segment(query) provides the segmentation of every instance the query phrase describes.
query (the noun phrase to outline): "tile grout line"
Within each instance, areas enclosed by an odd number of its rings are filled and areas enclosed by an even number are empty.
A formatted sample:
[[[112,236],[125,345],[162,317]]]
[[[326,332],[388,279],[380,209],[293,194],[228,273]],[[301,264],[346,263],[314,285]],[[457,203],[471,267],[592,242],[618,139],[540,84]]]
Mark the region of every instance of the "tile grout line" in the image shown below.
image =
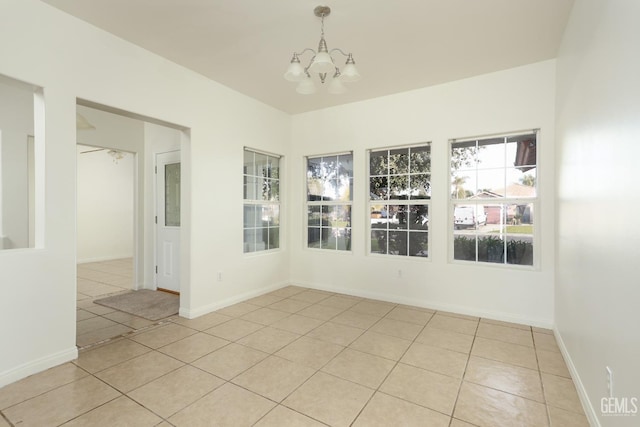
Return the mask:
[[[60,384],[52,388],[27,398],[21,401],[15,403],[1,410],[0,409],[0,414],[4,415],[4,411],[11,408],[33,399],[44,395],[48,393],[59,389],[72,383],[93,375],[91,373],[84,369],[76,365],[73,361],[69,361],[64,364],[70,364],[74,365],[74,366],[87,374],[84,377]],[[58,366],[51,368],[50,369],[56,368]],[[33,375],[38,375],[37,373]],[[64,365],[58,365],[63,366]]]
[[[367,402],[356,417],[353,422],[355,421],[362,411],[370,401],[377,391],[378,392],[389,395],[379,390],[380,387],[388,377],[396,366],[400,363],[400,359],[406,354],[413,343],[417,342],[416,339],[420,334],[425,329],[427,324],[429,323],[436,313],[437,312],[426,312],[431,314],[430,318],[422,327],[420,331],[414,337],[411,343],[403,353],[398,360],[389,359],[385,357],[381,358],[388,360],[392,360],[395,362],[394,367],[390,370],[377,388],[373,390],[374,392]],[[373,355],[370,353],[355,349],[346,346],[343,350],[326,363],[323,367],[317,370],[316,372],[322,372],[329,375],[341,380],[347,381],[354,384],[359,386],[363,386],[363,385],[348,379],[343,378],[330,373],[322,371],[322,369],[341,354],[348,348],[354,351],[360,352],[364,354]],[[381,321],[385,319],[398,320],[396,321],[404,322],[401,320],[393,319],[386,316],[396,308],[401,306],[396,304],[367,329],[363,330],[363,332],[360,336],[369,331],[377,324]],[[425,408],[435,412],[438,412],[446,416],[451,418],[451,415],[446,414],[433,409],[422,405],[417,405]],[[394,335],[390,335],[382,332],[376,332],[390,337],[397,338],[401,338]],[[416,404],[399,397],[390,395],[393,397],[412,404]],[[316,328],[314,330],[329,322],[332,318],[327,320],[324,324],[320,325]],[[364,314],[368,313],[357,312],[353,312],[355,313]],[[457,318],[461,319],[460,317],[450,316],[453,318]],[[287,397],[295,391],[294,389]],[[442,373],[436,372],[435,373],[442,375]],[[373,356],[380,357],[382,356],[374,355]],[[478,323],[479,319],[474,322]],[[426,371],[432,372],[434,371],[427,370]],[[348,311],[349,308],[343,311]],[[421,369],[425,368],[415,367]],[[338,313],[334,318],[339,315]],[[411,323],[410,321],[405,323]],[[464,320],[470,320],[468,319],[463,319]],[[296,390],[301,386],[297,387]],[[478,327],[476,324],[476,329]],[[467,335],[466,333],[462,335]],[[408,366],[413,366],[412,364]],[[451,377],[457,379],[459,378]],[[364,386],[366,388],[370,387]],[[310,377],[307,381],[311,378]],[[466,356],[469,357],[469,355]]]
[[[86,411],[78,414],[70,419],[64,421],[60,424],[57,426],[61,426],[80,417],[81,417],[86,414],[104,406],[126,395],[113,387],[106,383],[104,384],[117,391],[121,395],[114,397],[114,398],[102,403],[102,404],[92,407]],[[94,378],[104,383],[104,381],[103,381],[96,377],[92,375]]]
[[[0,419],[6,420],[4,421],[11,427],[15,427],[15,426],[7,417],[4,413],[4,410],[0,410]]]
[[[449,418],[451,423],[453,420],[453,414],[455,407],[455,401],[453,406],[451,415],[440,411],[406,399],[398,396],[392,395],[381,390],[380,389],[396,367],[401,363],[406,364],[400,361],[404,357],[414,343],[424,344],[415,340],[425,330],[437,312],[437,311],[431,313],[431,315],[429,319],[414,338],[411,343],[403,353],[379,385],[374,391],[374,393],[369,400],[361,410],[353,422],[355,422],[370,401],[377,392],[397,399],[429,410],[443,415]],[[451,377],[451,376],[427,369],[407,364],[409,366],[426,371],[453,378],[460,381],[456,395],[456,401],[459,394],[459,390],[462,383],[462,378]],[[470,352],[467,356],[467,364],[470,357]],[[385,316],[381,320],[387,317]],[[462,320],[468,320],[467,318]]]
[[[431,313],[431,317],[427,323],[423,326],[420,332],[418,332],[412,341],[412,344],[408,347],[400,358],[396,362],[393,369],[400,363],[402,358],[406,353],[409,349],[413,343],[417,342],[416,339],[424,330],[428,324],[432,319],[437,312],[433,312],[435,313]],[[388,317],[389,313],[394,309],[400,305],[396,305],[395,307],[388,311],[366,330],[364,330],[363,334],[369,331],[377,324],[381,321],[385,319],[398,320],[394,319]],[[474,340],[472,342],[472,347],[475,340],[482,318],[478,318],[478,320],[473,320],[477,323],[473,335],[467,334],[461,334],[466,335],[473,336]],[[511,393],[506,392],[502,390],[495,389],[491,387],[483,386],[485,387],[499,391],[534,402],[541,403],[537,401],[521,396],[515,395]],[[465,365],[465,373],[469,363],[471,355],[471,348],[468,353],[466,353],[467,357],[467,361]],[[456,403],[459,396],[460,388],[462,384],[464,376],[463,372],[463,376],[460,380],[460,385],[458,389],[458,393],[456,395],[456,401],[454,404],[454,409]],[[336,376],[328,372],[324,372],[337,378],[348,381],[354,384],[362,385],[353,381]],[[530,348],[532,347],[506,341],[494,340],[495,341],[506,342],[504,343],[518,345]],[[390,337],[399,338],[394,335],[390,335],[386,333],[382,332],[376,331],[377,332]],[[446,317],[456,318],[464,320],[472,320],[455,316],[448,316]],[[511,329],[519,330],[523,331],[525,330],[521,328],[511,327]],[[501,325],[490,324],[490,325],[503,327],[507,327],[509,326]],[[376,391],[377,392],[385,393],[379,390],[379,386],[378,388],[374,390],[374,395]],[[341,353],[337,354],[334,358],[339,356],[348,346],[341,351]],[[438,328],[436,329],[446,330],[450,332],[454,332],[447,329]],[[425,369],[430,372],[435,372],[428,369]],[[325,324],[331,320],[332,319],[325,321]],[[529,329],[529,333],[532,334],[531,329]],[[406,401],[407,400],[400,398],[398,399]],[[359,351],[361,350],[351,349],[355,351]],[[385,377],[385,380],[391,372]],[[453,416],[453,412],[450,416],[452,418]],[[521,367],[517,365],[513,365],[513,366]],[[321,371],[321,367],[317,372]],[[370,401],[373,396],[372,396],[367,403]],[[427,409],[434,410],[432,409],[427,407]],[[421,369],[425,368],[415,367]],[[407,401],[407,402],[412,403],[414,402]],[[485,359],[488,360],[494,360],[492,359]],[[505,363],[504,361],[499,363]],[[435,373],[443,374],[439,372]],[[361,411],[365,409],[363,407]],[[442,413],[446,416],[447,414]],[[402,321],[401,319],[397,321]],[[406,323],[411,323],[410,321]],[[366,354],[370,353],[364,352]],[[408,366],[413,366],[412,364]],[[527,367],[523,369],[528,369]],[[421,404],[417,406],[422,406]],[[439,412],[438,410],[434,412]],[[323,325],[319,325],[319,327]],[[331,362],[329,361],[327,364]]]
[[[363,385],[347,379],[339,377],[327,372],[321,370],[328,365],[332,361],[349,348],[349,346],[344,346],[342,350],[329,360],[320,368],[304,382],[290,393],[283,401],[309,381],[313,377],[319,372],[323,372],[322,373],[344,381],[348,381],[361,387],[369,388]],[[377,390],[376,388],[371,395],[367,400],[358,413],[354,418],[349,425],[351,425],[357,420],[361,413],[368,404],[375,394]],[[352,341],[352,343],[367,332],[384,317],[384,316],[377,321],[368,328],[364,330],[358,337]],[[347,311],[352,307],[344,310],[340,313],[325,322],[326,325],[330,320]],[[389,312],[398,305],[396,304]],[[388,372],[390,373],[393,368]],[[350,326],[349,324],[344,326]],[[368,355],[369,353],[364,352]],[[366,314],[365,312],[361,314]]]
[[[282,403],[289,397],[299,389],[318,373],[322,373],[344,381],[350,382],[359,386],[367,388],[367,387],[344,378],[338,377],[328,372],[323,371],[321,370],[325,367],[346,350],[350,346],[345,346],[339,345],[343,348],[334,356],[327,361],[324,365],[319,368],[312,368],[317,370],[299,385],[296,387],[279,402],[275,402],[277,403],[276,407],[278,406],[282,406],[286,408],[309,418],[316,420],[316,419],[307,414],[303,414],[295,409],[287,406]],[[308,332],[292,342],[282,347],[283,348],[299,340],[300,338],[305,337],[318,340],[327,343],[327,341],[323,340],[319,340],[315,338],[306,336],[311,332],[317,329],[331,321],[332,319],[349,310],[352,306],[345,309],[339,313],[330,318],[323,323],[312,329],[308,331]],[[275,357],[279,357],[292,363],[299,363],[277,355],[275,353],[271,354]],[[361,410],[367,405],[371,398],[375,393],[375,389],[374,391]],[[320,302],[325,300],[329,298],[329,297],[312,304],[315,305],[321,305]],[[375,325],[379,321],[385,317],[382,317],[375,323],[369,327],[369,329]],[[359,336],[360,337],[369,330],[366,328]],[[359,416],[360,412],[356,416],[352,422],[355,422],[355,420]],[[265,396],[261,396],[270,400],[272,400]],[[323,424],[325,424],[324,422],[317,420]],[[332,295],[340,295],[335,293]],[[351,326],[349,325],[342,325],[345,326]],[[352,341],[353,343],[357,338]],[[335,307],[338,308],[343,308],[341,307]],[[360,329],[359,327],[355,329]],[[267,415],[266,413],[263,417]],[[302,365],[305,366],[309,365]]]
[[[452,410],[450,424],[453,422],[454,418],[455,411],[460,397],[460,393],[465,380],[470,361],[471,356],[477,335],[477,332],[479,328],[480,322],[479,320],[476,328],[467,357],[467,362],[466,360],[465,366],[462,377],[461,376],[460,382]],[[461,420],[468,423],[467,420]]]
[[[296,387],[279,402],[273,400],[235,383],[232,382],[233,379],[238,377],[261,362],[259,362],[240,373],[228,381],[235,386],[242,388],[247,391],[255,394],[261,397],[276,403],[276,405],[253,424],[254,425],[279,406],[286,408],[308,418],[312,419],[326,425],[327,424],[310,416],[310,415],[302,413],[295,409],[282,404],[285,400],[299,389],[318,373],[325,366],[329,363],[345,350],[348,347],[343,347],[343,349],[333,357],[326,362],[323,366],[317,369],[306,365],[300,365],[316,370],[306,380]],[[317,319],[313,319],[323,321],[323,323],[301,335],[293,341],[285,345],[281,348],[274,352],[269,354],[267,358],[270,356],[276,357],[298,365],[299,362],[292,361],[276,354],[280,350],[297,341],[304,337],[315,339],[306,335],[329,322],[329,321],[343,312],[340,312],[327,320]],[[298,311],[301,311],[305,309],[318,304],[321,300],[313,304]],[[290,314],[290,316],[298,312]],[[325,342],[327,341],[319,340]]]
[[[533,330],[532,328],[531,335],[534,347],[534,353],[536,360],[537,369],[542,393],[542,397],[544,401],[544,405],[547,422],[550,427],[551,423],[551,418],[545,390],[544,381],[543,383],[542,373],[539,361],[535,339],[533,334]]]
[[[164,417],[145,405],[128,394],[172,373],[186,366],[188,366],[202,371],[202,370],[169,355],[163,353],[153,348],[141,343],[136,342],[136,343],[149,349],[150,351],[126,360],[91,374],[95,378],[122,394],[115,399],[123,396],[157,416],[164,421],[169,423],[168,418],[170,417]],[[142,384],[127,392],[122,391],[114,386],[108,383],[95,375],[99,373],[130,361],[142,356],[150,354],[150,353],[155,352],[171,358],[183,364],[183,365],[169,371],[147,382]],[[221,378],[207,372],[207,374],[212,375],[224,381],[220,386],[216,387],[192,403],[195,403],[199,400],[228,382]],[[112,400],[96,407],[87,412],[92,411],[114,400],[113,398]],[[185,407],[176,412],[176,413],[185,408]],[[170,415],[172,416],[176,414],[175,413]]]
[[[537,354],[535,348],[527,346],[521,345],[519,346],[523,347],[530,348],[534,349],[534,353],[536,356],[536,364],[537,368],[535,369],[511,363],[496,359],[492,359],[488,357],[475,355],[472,357],[474,357],[511,366],[519,369],[523,369],[531,371],[537,373],[541,376],[542,372],[539,368],[537,358]],[[467,381],[470,383],[507,394],[539,404],[547,405],[546,400],[543,393],[543,402],[528,397],[519,395],[514,393],[471,381]],[[520,345],[514,343],[482,337],[479,338],[487,339],[498,342],[507,343],[507,344]],[[542,381],[540,377],[541,383],[541,389],[542,387]],[[469,356],[471,357],[471,353]],[[475,336],[474,341],[475,343]]]
[[[112,401],[120,397],[124,396],[129,399],[133,400],[137,404],[143,407],[153,413],[159,416],[163,420],[169,422],[166,420],[170,417],[165,418],[154,412],[149,408],[148,408],[128,395],[129,393],[154,381],[158,379],[166,376],[185,366],[189,366],[202,371],[207,372],[197,367],[192,365],[195,361],[189,362],[185,362],[170,355],[163,353],[160,349],[166,346],[182,340],[189,337],[184,337],[157,348],[153,348],[134,340],[130,340],[145,347],[149,348],[150,352],[155,352],[164,355],[180,362],[183,365],[164,374],[159,377],[145,383],[139,386],[127,393],[125,393],[114,387],[108,384],[104,381],[99,378],[94,374],[96,374],[112,367],[109,367],[95,373],[91,373],[86,371],[81,367],[77,365],[74,365],[78,368],[97,379],[111,388],[117,391],[121,395],[109,401],[95,407],[85,412],[74,417],[73,419],[77,418],[93,410],[103,406]],[[281,400],[281,402],[285,400],[292,394],[296,391],[311,378],[317,374],[318,372],[322,372],[333,377],[356,384],[363,387],[368,388],[368,387],[353,381],[331,374],[331,373],[322,371],[326,366],[346,351],[345,350],[349,348],[354,351],[362,352],[362,353],[377,356],[377,355],[359,350],[350,348],[349,345],[354,342],[358,339],[364,334],[372,330],[372,328],[379,324],[379,323],[385,319],[389,319],[398,321],[403,323],[403,320],[394,319],[387,317],[394,309],[401,306],[397,304],[394,304],[391,309],[386,312],[385,314],[378,318],[378,320],[366,329],[363,329],[361,333],[349,344],[345,346],[341,345],[342,349],[336,354],[332,357],[321,367],[317,369],[314,368],[315,372],[300,385],[294,389],[294,390]],[[378,392],[389,395],[381,391],[380,392],[380,388],[388,378],[396,367],[401,363],[401,359],[405,356],[413,344],[414,345],[417,341],[416,340],[420,335],[426,329],[429,324],[433,319],[435,315],[440,312],[437,311],[430,313],[431,315],[426,323],[422,327],[418,333],[414,336],[409,345],[403,352],[398,359],[394,361],[394,364],[387,374],[378,386],[378,387],[373,390],[373,392],[367,401],[362,407],[354,419],[351,423],[353,424],[360,416],[364,410],[371,401],[374,395]],[[342,307],[333,307],[343,310],[328,319],[309,318],[323,322],[301,335],[290,343],[284,345],[284,346],[273,352],[264,352],[268,355],[264,360],[270,356],[282,358],[282,357],[275,354],[283,348],[298,340],[305,335],[308,338],[312,338],[317,340],[319,338],[309,337],[308,334],[332,321],[334,318],[347,311],[352,311],[350,310],[358,303],[346,308]],[[467,358],[464,369],[463,374],[461,379],[460,377],[460,386],[459,384],[451,415],[447,415],[450,417],[450,423],[453,422],[453,414],[458,401],[461,388],[466,376],[470,361],[471,354],[476,340],[478,331],[483,318],[479,318],[476,322],[476,326],[472,341],[470,350],[467,354]],[[176,412],[177,413],[189,407],[197,402],[217,389],[225,384],[230,383],[235,386],[240,387],[250,392],[276,403],[276,405],[269,411],[262,416],[264,417],[272,411],[279,406],[288,407],[279,402],[276,402],[260,394],[247,389],[232,382],[234,378],[236,378],[241,375],[248,370],[262,362],[258,362],[235,376],[231,380],[226,380],[221,378],[224,381],[220,386],[216,387],[190,404],[181,409]],[[153,324],[139,330],[135,330],[121,336],[117,337],[113,341],[117,339],[130,339],[131,335],[143,334],[149,330],[158,329],[164,325],[160,324]],[[533,348],[535,355],[536,359],[536,363],[538,374],[542,387],[544,388],[542,381],[542,371],[540,370],[540,366],[537,351],[537,347],[535,343],[534,333],[533,329],[529,326],[529,332],[531,335],[534,342]],[[310,307],[324,305],[320,303],[333,296],[338,296],[342,294],[333,293],[323,299],[316,301],[309,306],[302,309],[297,312],[291,313],[282,311],[284,313],[287,313],[287,316],[281,320],[285,319],[294,315],[296,315],[298,312]],[[279,328],[275,327],[270,324],[265,325],[265,324],[258,323],[248,320],[241,317],[251,312],[247,312],[241,316],[236,317],[234,316],[225,321],[215,325],[212,328],[223,324],[235,319],[241,319],[262,326],[261,330],[270,327],[277,329]],[[173,322],[167,318],[162,320],[167,320],[166,324],[172,324],[187,328],[195,331],[194,334],[199,333],[204,333],[213,336],[217,337],[216,335],[210,334],[202,330],[191,327],[187,325],[183,325],[176,322]],[[232,343],[249,348],[256,350],[252,347],[247,345],[238,343],[237,341],[241,340],[244,336],[234,341],[230,341],[221,347],[217,348],[216,349],[197,359],[196,361],[207,355],[219,350],[227,346]],[[546,400],[546,396],[543,389],[543,397],[546,410],[547,416],[548,421],[550,421],[549,406]],[[520,344],[505,341],[497,340],[490,338],[485,338],[489,340],[504,342],[510,344],[524,346]],[[289,409],[304,416],[309,418],[314,419],[314,418],[306,414],[304,414],[294,409],[290,408]],[[53,389],[41,394],[41,395],[49,392],[69,384],[68,383],[59,386]],[[87,352],[89,350],[99,349],[98,344],[94,347],[90,347],[86,348]],[[387,333],[375,331],[384,335],[397,338],[401,338],[394,335],[388,335]],[[443,414],[443,413],[421,405],[417,404],[415,405],[419,406],[424,407],[433,411]],[[536,401],[517,395],[513,395],[518,397],[536,402]],[[255,311],[261,308],[269,308],[269,304],[268,306],[257,307]],[[116,366],[122,363],[126,363],[126,362],[135,358],[124,361],[112,366]],[[0,410],[0,416],[5,418],[4,413]],[[401,398],[397,398],[399,399],[413,404],[416,404]],[[354,311],[354,313],[365,314],[369,314],[362,312]],[[496,326],[505,327],[509,327],[511,326],[499,325],[493,325]],[[110,340],[101,344],[108,345]],[[358,302],[363,302],[368,301],[367,299],[363,300],[362,299]],[[293,301],[297,301],[308,302],[306,301],[292,299]],[[509,394],[514,394],[495,389],[493,389]],[[259,330],[246,335],[248,336],[259,331]],[[24,401],[29,400],[38,396],[34,396]],[[440,330],[446,330],[450,332],[456,332],[450,330],[444,329]],[[322,339],[318,341],[331,342]],[[286,297],[279,301],[281,301],[290,298]],[[519,328],[511,327],[512,329],[516,329],[523,330]],[[509,363],[499,361],[497,362],[504,363],[511,365]],[[282,310],[271,308],[271,310],[276,310],[280,311]],[[220,378],[214,374],[210,374],[217,378]],[[458,319],[469,320],[459,317],[457,317]],[[308,316],[297,314],[306,318]],[[427,369],[424,370],[431,372],[435,372]],[[95,315],[97,316],[104,317],[104,315]],[[453,319],[457,316],[451,316]],[[350,325],[342,325],[347,326],[353,327]],[[415,368],[421,369],[425,369],[418,367]],[[530,369],[522,367],[520,368],[526,369]],[[438,372],[440,375],[445,375]],[[158,322],[162,324],[162,321]],[[296,361],[291,363],[297,363]],[[486,387],[492,389],[492,387]],[[489,360],[494,360],[492,359],[486,359]],[[278,303],[275,302],[271,304]],[[285,360],[289,359],[283,358]],[[514,366],[520,366],[516,365],[512,365]],[[565,377],[559,376],[561,378]],[[171,415],[172,417],[175,413]],[[9,421],[10,425],[12,423]],[[291,296],[295,296],[295,294]],[[115,322],[119,324],[119,322]]]
[[[416,335],[411,343],[400,356],[395,362],[393,367],[389,370],[385,376],[373,392],[367,401],[360,410],[354,419],[350,424],[350,426],[354,424],[358,419],[376,394],[377,393],[381,393],[388,394],[381,391],[380,388],[385,382],[398,365],[400,361],[404,356],[414,342],[416,337],[422,332],[433,316],[433,314],[421,329]],[[374,326],[381,320],[386,317],[383,316],[380,320],[369,327],[368,331]],[[396,304],[393,308],[386,313],[385,316],[395,309],[398,305]],[[407,400],[399,398],[404,401]]]

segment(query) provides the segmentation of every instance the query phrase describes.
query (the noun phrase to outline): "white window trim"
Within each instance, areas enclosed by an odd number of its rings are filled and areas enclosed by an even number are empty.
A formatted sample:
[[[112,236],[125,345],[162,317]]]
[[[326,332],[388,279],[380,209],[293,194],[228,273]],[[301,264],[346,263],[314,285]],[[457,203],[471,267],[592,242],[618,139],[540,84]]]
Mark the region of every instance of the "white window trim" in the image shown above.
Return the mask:
[[[285,156],[278,154],[246,146],[244,146],[242,152],[243,159],[245,151],[250,151],[254,153],[273,157],[279,159],[279,176],[278,180],[279,188],[279,199],[277,202],[269,201],[263,201],[251,199],[245,199],[243,194],[242,203],[244,213],[244,205],[250,204],[257,205],[279,205],[279,244],[277,248],[267,249],[249,252],[242,251],[243,256],[248,257],[252,257],[276,253],[286,249],[285,247],[286,239],[284,223],[286,214],[283,209],[284,203],[283,201],[285,192],[282,185],[283,181],[282,177],[286,174],[285,167]],[[242,229],[242,243],[244,248],[244,232],[246,228],[244,226],[244,220],[243,218]],[[243,180],[246,175],[242,173]]]
[[[379,204],[371,200],[370,195],[370,180],[371,176],[370,165],[370,156],[371,152],[409,148],[416,148],[429,146],[431,155],[432,144],[431,140],[424,142],[406,145],[389,146],[372,148],[367,149],[366,164],[366,177],[365,184],[367,193],[365,215],[365,236],[366,242],[365,247],[367,256],[376,257],[383,259],[387,259],[422,262],[431,262],[432,258],[431,254],[432,248],[432,232],[430,228],[427,231],[427,243],[429,252],[427,257],[422,257],[406,255],[400,255],[373,253],[371,251],[371,233],[373,229],[371,226],[371,208],[372,204]],[[384,204],[389,205],[420,205],[427,206],[430,225],[432,216],[432,198],[428,199],[416,199],[410,200],[390,199],[386,199]],[[433,174],[431,169],[429,173],[432,178]]]
[[[302,187],[302,195],[304,202],[304,218],[302,222],[302,249],[322,253],[328,253],[336,255],[353,255],[353,223],[354,213],[353,204],[354,194],[351,194],[351,198],[348,202],[326,201],[309,201],[307,190],[308,183],[307,179],[308,167],[308,159],[313,158],[320,158],[338,156],[351,155],[354,166],[352,173],[351,179],[355,181],[355,155],[354,151],[342,151],[338,152],[332,152],[328,153],[304,155],[302,164],[303,170],[304,185]],[[332,206],[349,206],[351,214],[350,228],[351,232],[351,241],[349,250],[319,248],[309,247],[308,240],[308,232],[309,228],[308,219],[308,211],[310,206],[323,206],[321,205]],[[355,182],[353,187],[355,188]]]
[[[448,201],[447,227],[448,237],[448,260],[450,264],[502,269],[506,269],[526,271],[541,271],[541,265],[541,211],[540,207],[542,198],[541,184],[540,174],[536,174],[536,198],[526,198],[508,197],[497,199],[454,199],[449,190]],[[516,204],[520,202],[524,204],[532,204],[535,212],[533,238],[533,265],[512,264],[504,262],[500,263],[477,261],[458,260],[454,258],[454,234],[455,230],[454,221],[454,205],[459,204],[474,204],[478,205],[499,204]],[[536,128],[518,131],[483,135],[482,136],[451,139],[447,143],[448,155],[448,177],[450,189],[451,175],[452,143],[483,140],[493,138],[506,138],[531,133],[536,134],[536,170],[541,171],[540,163],[541,153],[544,149],[541,143],[541,130]]]

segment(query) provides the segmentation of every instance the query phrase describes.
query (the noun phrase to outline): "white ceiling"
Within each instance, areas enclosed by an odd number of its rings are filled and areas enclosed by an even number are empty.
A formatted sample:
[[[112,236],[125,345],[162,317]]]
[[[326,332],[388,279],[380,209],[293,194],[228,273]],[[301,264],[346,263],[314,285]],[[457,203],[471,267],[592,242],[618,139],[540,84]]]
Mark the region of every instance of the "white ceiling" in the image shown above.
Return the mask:
[[[288,113],[298,113],[415,89],[554,58],[574,0],[347,0],[93,0],[41,0],[109,32],[171,60],[238,91]],[[317,49],[321,20],[312,14],[316,5],[331,6],[331,15],[325,19],[325,36],[329,49],[338,48],[353,54],[362,78],[359,82],[349,84],[349,91],[341,95],[329,95],[323,87],[314,95],[298,95],[293,84],[282,78],[293,53],[307,47]]]

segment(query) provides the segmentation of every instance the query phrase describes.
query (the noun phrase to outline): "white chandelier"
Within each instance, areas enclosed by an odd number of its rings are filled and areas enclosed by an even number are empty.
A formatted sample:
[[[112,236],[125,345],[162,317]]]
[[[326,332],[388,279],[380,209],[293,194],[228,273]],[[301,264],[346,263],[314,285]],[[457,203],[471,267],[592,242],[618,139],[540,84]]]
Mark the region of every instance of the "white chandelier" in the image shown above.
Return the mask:
[[[312,76],[317,74],[319,78],[320,83],[323,84],[328,81],[328,92],[334,94],[340,94],[345,92],[346,88],[342,83],[349,82],[354,82],[360,79],[360,75],[355,66],[355,62],[351,53],[345,53],[341,49],[335,48],[329,51],[324,37],[324,18],[330,14],[330,8],[326,6],[317,6],[314,10],[314,15],[321,18],[321,37],[319,43],[317,52],[310,48],[306,48],[300,52],[294,52],[289,66],[284,76],[286,80],[298,83],[296,90],[298,93],[307,95],[315,93],[317,89]],[[332,57],[334,53],[339,53],[348,58],[342,71],[336,66]],[[301,65],[299,56],[311,51],[313,55],[306,68]]]

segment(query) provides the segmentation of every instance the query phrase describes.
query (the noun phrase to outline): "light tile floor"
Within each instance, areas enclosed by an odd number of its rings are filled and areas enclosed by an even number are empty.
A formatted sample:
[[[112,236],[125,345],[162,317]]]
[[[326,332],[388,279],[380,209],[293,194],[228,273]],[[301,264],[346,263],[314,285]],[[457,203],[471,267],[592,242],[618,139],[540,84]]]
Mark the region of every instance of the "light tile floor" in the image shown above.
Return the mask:
[[[132,289],[133,275],[133,262],[131,258],[106,261],[80,264],[77,267],[77,312],[76,345],[80,348],[85,348],[115,337],[150,326],[156,323],[143,318],[92,303],[97,299],[127,291]]]
[[[0,425],[29,426],[109,426],[118,425],[147,426],[405,426],[463,427],[478,426],[541,426],[566,427],[589,426],[574,387],[551,331],[483,319],[290,286],[192,320],[175,317],[107,343],[82,350],[78,360],[51,369],[0,389]]]

